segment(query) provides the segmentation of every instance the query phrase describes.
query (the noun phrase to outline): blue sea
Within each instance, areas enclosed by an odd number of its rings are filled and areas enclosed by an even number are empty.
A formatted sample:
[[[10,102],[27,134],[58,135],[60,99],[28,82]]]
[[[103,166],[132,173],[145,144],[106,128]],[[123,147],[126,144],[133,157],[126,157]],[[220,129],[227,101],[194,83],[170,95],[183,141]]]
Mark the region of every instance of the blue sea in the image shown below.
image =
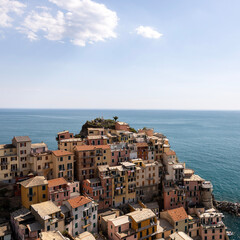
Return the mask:
[[[78,134],[86,120],[90,120],[98,117],[111,118],[118,115],[120,121],[128,122],[134,128],[150,127],[166,135],[170,142],[171,146],[176,152],[180,160],[186,163],[187,168],[193,168],[197,174],[213,183],[215,198],[219,200],[226,200],[240,203],[240,111],[190,111],[134,110],[26,110],[0,109],[0,144],[6,143],[10,143],[13,136],[28,135],[32,140],[32,142],[39,142],[43,141],[48,144],[49,149],[53,150],[57,148],[55,138],[58,131],[67,130]],[[234,240],[240,239],[240,219],[226,214],[225,221],[227,227],[235,233]]]

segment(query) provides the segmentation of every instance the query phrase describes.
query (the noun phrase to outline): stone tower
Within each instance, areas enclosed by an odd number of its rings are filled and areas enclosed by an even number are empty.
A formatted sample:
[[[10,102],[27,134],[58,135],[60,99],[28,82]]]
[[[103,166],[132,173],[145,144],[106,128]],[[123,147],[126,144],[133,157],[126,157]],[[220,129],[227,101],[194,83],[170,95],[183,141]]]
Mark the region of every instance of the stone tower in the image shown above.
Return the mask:
[[[203,206],[207,209],[213,208],[213,202],[212,195],[213,187],[210,181],[205,181],[202,183],[201,190],[201,194],[202,202]]]

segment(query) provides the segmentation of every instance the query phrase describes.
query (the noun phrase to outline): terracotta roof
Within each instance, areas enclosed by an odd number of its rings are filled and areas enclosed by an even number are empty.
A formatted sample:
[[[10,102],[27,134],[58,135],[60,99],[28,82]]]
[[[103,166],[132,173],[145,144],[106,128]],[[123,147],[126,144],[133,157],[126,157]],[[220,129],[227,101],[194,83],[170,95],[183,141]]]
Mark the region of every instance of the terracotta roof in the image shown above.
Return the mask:
[[[50,187],[48,188],[57,186],[67,184],[67,181],[63,178],[55,178],[57,179],[48,180],[48,187]]]
[[[169,215],[172,219],[172,220],[176,222],[179,221],[184,220],[188,218],[188,216],[184,208],[183,207],[179,207],[181,208],[178,208],[170,210],[167,211]]]
[[[72,208],[76,208],[83,205],[88,203],[92,201],[93,200],[91,200],[88,198],[84,196],[80,196],[73,198],[68,200],[68,201]]]
[[[176,155],[175,151],[171,150],[169,150],[169,151],[164,153],[168,156],[172,155]]]
[[[45,178],[44,176],[38,176],[31,178],[27,180],[23,181],[20,183],[22,186],[28,188],[26,187],[31,187],[44,185],[48,184],[48,182]]]
[[[73,155],[73,153],[68,151],[58,150],[54,151],[52,151],[53,154],[58,157],[61,156]]]
[[[110,149],[110,146],[108,145],[84,145],[80,146],[76,146],[75,149],[77,151],[89,151],[97,149],[105,149],[103,150],[108,149]]]
[[[136,146],[139,147],[148,147],[148,144],[144,142],[142,143],[137,143]]]

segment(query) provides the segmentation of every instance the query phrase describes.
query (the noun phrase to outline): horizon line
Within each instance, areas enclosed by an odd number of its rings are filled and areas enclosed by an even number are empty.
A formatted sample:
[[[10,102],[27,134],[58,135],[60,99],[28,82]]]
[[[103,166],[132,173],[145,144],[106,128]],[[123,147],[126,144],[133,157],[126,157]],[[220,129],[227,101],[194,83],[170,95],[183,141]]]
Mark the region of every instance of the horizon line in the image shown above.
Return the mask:
[[[98,110],[113,111],[236,111],[234,112],[240,111],[240,109],[143,109],[131,108],[127,109],[123,108],[86,108],[13,108],[4,108],[0,107],[0,110],[96,110],[94,111]]]

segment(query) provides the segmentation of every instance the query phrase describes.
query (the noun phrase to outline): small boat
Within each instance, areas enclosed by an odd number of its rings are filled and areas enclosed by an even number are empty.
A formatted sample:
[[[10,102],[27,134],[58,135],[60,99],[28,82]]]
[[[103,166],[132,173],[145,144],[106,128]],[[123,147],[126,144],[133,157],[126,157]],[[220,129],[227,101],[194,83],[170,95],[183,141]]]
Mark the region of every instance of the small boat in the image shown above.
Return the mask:
[[[230,237],[234,235],[232,231],[226,231],[227,236]]]

